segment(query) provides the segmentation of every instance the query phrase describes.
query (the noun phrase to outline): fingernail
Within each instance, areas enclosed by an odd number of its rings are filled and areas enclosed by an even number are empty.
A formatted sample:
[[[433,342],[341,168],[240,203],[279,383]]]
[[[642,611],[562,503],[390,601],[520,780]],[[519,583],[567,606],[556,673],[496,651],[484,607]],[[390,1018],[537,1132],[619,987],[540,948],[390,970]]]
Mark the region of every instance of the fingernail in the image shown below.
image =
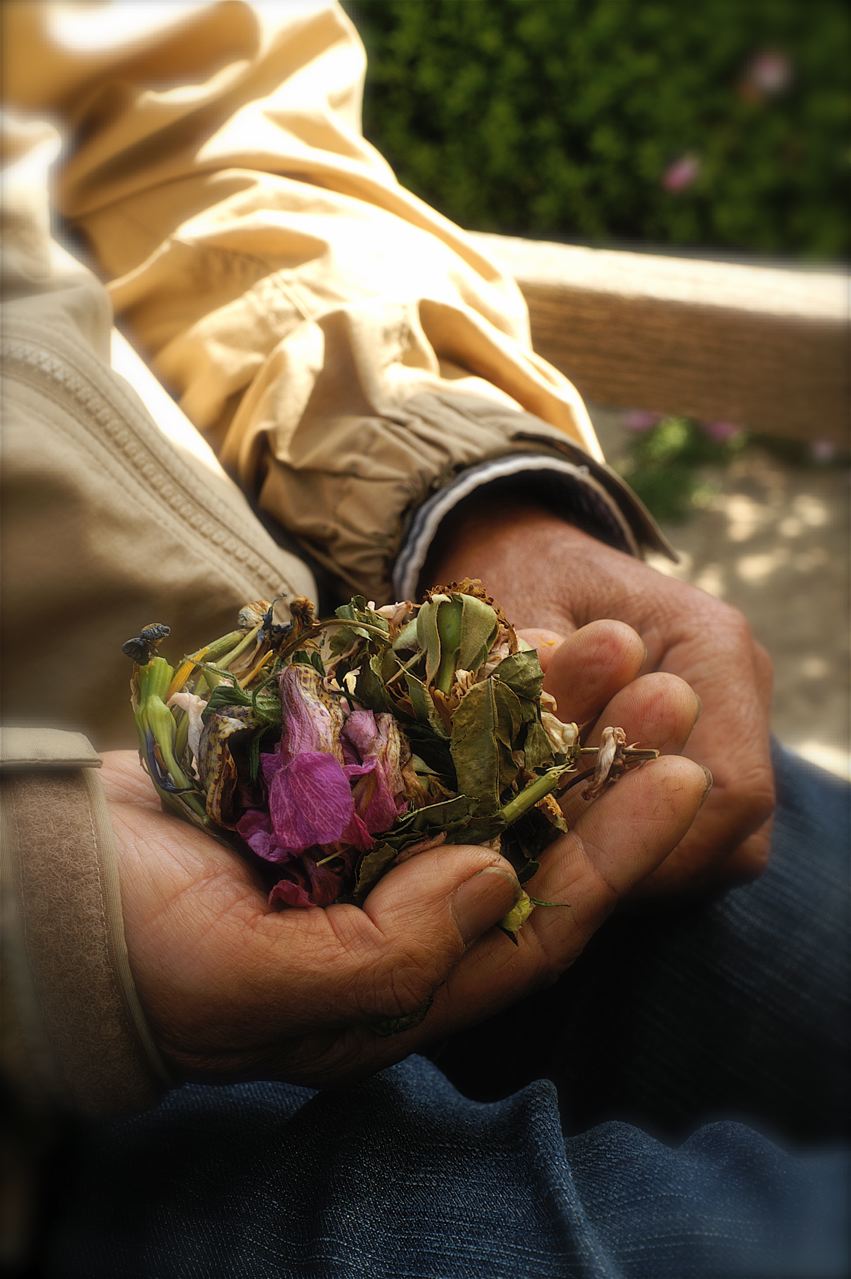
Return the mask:
[[[462,884],[453,894],[451,900],[451,909],[460,934],[468,945],[497,923],[514,904],[520,890],[516,877],[500,867],[490,866],[478,872]]]
[[[705,789],[701,800],[701,804],[705,801],[711,791],[714,784],[714,780],[712,772],[706,766],[702,766],[706,781]]]

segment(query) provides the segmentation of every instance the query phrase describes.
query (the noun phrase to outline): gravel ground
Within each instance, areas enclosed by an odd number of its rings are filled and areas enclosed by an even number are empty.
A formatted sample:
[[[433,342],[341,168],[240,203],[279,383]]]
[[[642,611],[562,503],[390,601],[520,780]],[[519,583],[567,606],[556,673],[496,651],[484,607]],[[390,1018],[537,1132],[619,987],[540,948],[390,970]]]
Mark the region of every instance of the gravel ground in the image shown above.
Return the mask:
[[[740,608],[775,662],[774,729],[780,740],[803,756],[840,775],[851,778],[851,723],[849,625],[851,618],[851,548],[849,544],[848,469],[833,467],[794,468],[755,444],[746,448],[727,469],[706,477],[717,482],[721,490],[683,523],[665,525],[664,530],[682,557],[677,566],[653,557],[654,566],[692,583]],[[593,417],[607,456],[614,465],[627,439],[618,413],[595,409]]]

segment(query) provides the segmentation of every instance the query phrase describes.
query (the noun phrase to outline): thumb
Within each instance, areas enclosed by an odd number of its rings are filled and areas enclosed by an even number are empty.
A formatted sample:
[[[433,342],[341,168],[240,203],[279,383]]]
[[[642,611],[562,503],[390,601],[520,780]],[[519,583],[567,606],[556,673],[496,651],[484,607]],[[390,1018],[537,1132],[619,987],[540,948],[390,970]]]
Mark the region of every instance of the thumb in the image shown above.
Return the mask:
[[[392,1016],[406,1016],[423,1007],[447,977],[467,948],[486,932],[495,927],[516,901],[521,889],[512,866],[498,854],[484,847],[443,845],[416,855],[384,876],[365,900],[363,908],[381,933],[385,987],[391,999],[391,1006],[381,1010]]]

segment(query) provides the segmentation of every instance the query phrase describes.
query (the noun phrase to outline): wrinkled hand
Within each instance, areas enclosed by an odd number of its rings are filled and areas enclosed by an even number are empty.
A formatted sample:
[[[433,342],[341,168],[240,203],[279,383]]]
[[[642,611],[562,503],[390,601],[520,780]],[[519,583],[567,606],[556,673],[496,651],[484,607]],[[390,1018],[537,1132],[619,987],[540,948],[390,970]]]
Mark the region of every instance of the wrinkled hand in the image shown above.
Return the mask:
[[[694,689],[701,702],[694,704],[697,721],[686,754],[710,768],[716,784],[698,819],[670,858],[636,890],[642,896],[702,891],[752,879],[764,869],[768,856],[774,795],[769,743],[771,663],[767,653],[756,643],[743,616],[732,607],[607,546],[529,502],[501,503],[495,511],[486,499],[469,501],[444,525],[425,571],[424,586],[468,576],[480,577],[517,626],[551,629],[554,639],[597,619],[618,619],[638,631],[647,648],[622,651],[624,681],[640,676],[629,696],[641,700],[641,721],[652,726],[664,698],[674,696],[670,678],[677,675]],[[588,665],[578,686],[561,660],[546,661],[547,645],[541,647],[548,687],[558,700],[560,713],[586,723],[595,719],[596,665],[611,661],[604,632],[588,655]],[[644,732],[618,705],[608,722],[623,725],[630,739],[674,751],[679,747]]]
[[[594,805],[584,807],[574,829],[548,849],[529,890],[541,899],[570,905],[536,910],[521,930],[516,948],[495,926],[516,899],[517,881],[507,861],[484,847],[444,847],[421,853],[384,876],[361,908],[342,904],[323,909],[272,911],[249,863],[202,832],[162,812],[133,751],[104,755],[103,781],[118,845],[122,898],[131,967],[144,1008],[165,1059],[180,1076],[214,1080],[272,1076],[319,1086],[357,1078],[489,1015],[565,971],[622,896],[659,865],[688,829],[706,793],[707,777],[698,765],[672,754],[625,776]],[[642,645],[629,628],[615,625],[596,687],[604,720],[627,718],[645,742],[658,732],[673,750],[685,743],[693,717],[693,705],[660,692],[648,723],[643,722],[647,704],[638,685],[623,688],[629,653]],[[433,999],[430,1010],[418,1026],[387,1037],[376,1032],[375,1023],[418,1013]],[[560,670],[569,675],[587,640],[580,631],[556,652]]]

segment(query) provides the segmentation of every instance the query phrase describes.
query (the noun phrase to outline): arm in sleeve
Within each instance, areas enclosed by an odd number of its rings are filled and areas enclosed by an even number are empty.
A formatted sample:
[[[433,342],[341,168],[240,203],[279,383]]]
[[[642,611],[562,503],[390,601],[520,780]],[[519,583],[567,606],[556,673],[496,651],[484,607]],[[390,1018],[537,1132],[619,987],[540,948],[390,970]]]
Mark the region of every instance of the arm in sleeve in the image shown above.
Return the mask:
[[[101,761],[82,734],[42,728],[8,728],[0,736],[0,784],[3,828],[0,873],[2,884],[3,1017],[2,1070],[15,1092],[33,1108],[58,1107],[93,1116],[144,1108],[155,1101],[168,1080],[135,991],[125,940],[114,837],[96,771]]]
[[[353,26],[331,0],[301,6],[181,4],[129,31],[127,5],[113,31],[109,7],[91,11],[53,6],[13,6],[31,50],[23,81],[10,61],[6,82],[17,106],[51,110],[69,129],[68,157],[58,188],[60,213],[86,244],[109,287],[119,320],[253,502],[288,531],[346,586],[385,599],[407,517],[471,465],[530,451],[603,465],[587,412],[575,388],[531,350],[526,309],[517,287],[477,251],[459,229],[400,187],[391,170],[360,133],[360,107],[365,58]],[[657,538],[631,498],[616,497],[639,542]]]

